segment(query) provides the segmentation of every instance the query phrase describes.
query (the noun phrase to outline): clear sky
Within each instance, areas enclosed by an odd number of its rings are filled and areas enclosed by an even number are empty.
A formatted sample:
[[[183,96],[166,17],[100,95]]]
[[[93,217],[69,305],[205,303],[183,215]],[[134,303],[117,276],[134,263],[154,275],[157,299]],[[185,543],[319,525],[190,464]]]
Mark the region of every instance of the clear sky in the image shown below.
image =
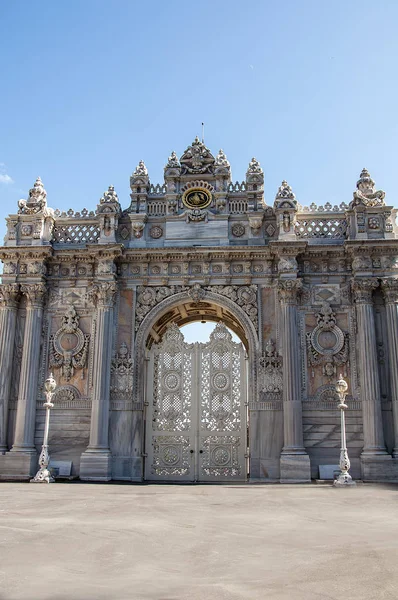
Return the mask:
[[[251,156],[258,158],[265,171],[265,198],[271,205],[281,180],[286,178],[302,205],[349,202],[361,169],[367,167],[380,188],[387,192],[387,203],[397,205],[397,129],[398,1],[392,0],[309,1],[305,0],[199,1],[195,2],[114,0],[12,1],[0,1],[1,94],[0,175],[0,240],[5,233],[4,216],[16,211],[18,198],[25,198],[36,177],[40,174],[48,193],[48,204],[54,208],[93,209],[104,191],[113,183],[124,208],[129,204],[129,176],[141,158],[145,160],[153,184],[161,181],[166,160],[173,148],[180,155],[206,122],[205,141],[214,153],[223,148],[230,160],[234,179],[242,180]]]

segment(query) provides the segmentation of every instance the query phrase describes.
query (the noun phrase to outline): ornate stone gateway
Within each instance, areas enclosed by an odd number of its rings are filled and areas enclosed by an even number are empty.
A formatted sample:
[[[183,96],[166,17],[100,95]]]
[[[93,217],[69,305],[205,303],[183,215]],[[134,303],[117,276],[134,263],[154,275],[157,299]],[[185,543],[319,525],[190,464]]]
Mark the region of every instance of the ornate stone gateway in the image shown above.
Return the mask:
[[[232,342],[232,336],[224,325],[219,323],[211,335],[208,343],[187,344],[177,325],[173,323],[167,330],[162,341],[151,350],[150,367],[148,373],[148,393],[146,427],[146,443],[147,453],[145,475],[146,480],[213,481],[246,480],[247,471],[246,459],[247,451],[246,424],[247,420],[245,362],[244,345]],[[149,385],[153,379],[153,390]]]

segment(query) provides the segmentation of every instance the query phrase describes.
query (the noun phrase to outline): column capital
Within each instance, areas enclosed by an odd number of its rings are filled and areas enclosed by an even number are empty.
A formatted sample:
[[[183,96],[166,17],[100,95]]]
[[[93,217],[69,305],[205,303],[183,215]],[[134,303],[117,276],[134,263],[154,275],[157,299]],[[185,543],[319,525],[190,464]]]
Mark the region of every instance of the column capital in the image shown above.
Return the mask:
[[[381,280],[381,287],[387,304],[393,304],[398,302],[398,278],[386,278]]]
[[[96,302],[98,307],[112,308],[114,304],[115,296],[117,289],[116,282],[112,281],[113,282],[103,282],[93,285],[90,291],[90,295],[92,299]]]
[[[378,287],[379,283],[377,279],[373,278],[359,278],[361,279],[356,279],[351,282],[352,291],[354,295],[354,299],[356,304],[372,304],[372,294],[374,290]]]
[[[14,283],[12,284],[4,284],[0,285],[0,308],[16,308],[18,304],[18,299],[20,291],[20,285]]]
[[[46,292],[46,287],[44,283],[37,283],[33,284],[21,284],[21,293],[25,295],[27,299],[27,306],[34,308],[42,308]]]
[[[278,281],[278,292],[280,301],[281,301],[287,304],[297,304],[297,297],[301,290],[302,290],[303,284],[301,279],[282,279]]]

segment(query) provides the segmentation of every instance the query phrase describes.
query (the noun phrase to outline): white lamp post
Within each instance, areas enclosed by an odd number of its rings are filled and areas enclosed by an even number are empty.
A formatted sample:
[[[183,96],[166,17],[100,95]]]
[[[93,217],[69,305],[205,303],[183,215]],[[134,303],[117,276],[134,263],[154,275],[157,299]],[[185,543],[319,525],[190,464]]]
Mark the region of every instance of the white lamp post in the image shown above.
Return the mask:
[[[55,405],[51,402],[56,386],[56,382],[51,372],[44,385],[45,389],[46,402],[43,405],[46,410],[45,426],[43,443],[39,459],[39,464],[40,468],[33,479],[29,480],[32,482],[43,483],[50,483],[55,481],[51,476],[48,466],[50,459],[48,451],[48,437],[49,429],[50,409]]]
[[[348,385],[341,375],[335,385],[335,388],[340,400],[338,407],[341,412],[341,434],[340,467],[340,473],[338,477],[334,482],[334,486],[338,486],[357,485],[352,479],[349,473],[350,465],[346,444],[345,417],[345,411],[348,407],[345,403],[345,399]]]

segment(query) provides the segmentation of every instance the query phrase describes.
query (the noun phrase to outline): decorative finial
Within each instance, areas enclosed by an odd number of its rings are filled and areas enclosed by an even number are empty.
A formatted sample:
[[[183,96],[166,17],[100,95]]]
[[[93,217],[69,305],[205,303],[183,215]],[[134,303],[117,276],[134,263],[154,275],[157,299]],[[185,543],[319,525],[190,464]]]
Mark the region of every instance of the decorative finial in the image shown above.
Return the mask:
[[[178,158],[175,151],[172,151],[170,156],[168,157],[168,161],[166,165],[166,168],[178,168],[181,166]]]
[[[216,157],[215,162],[216,166],[218,166],[229,167],[230,165],[229,161],[228,161],[226,156],[223,150],[221,149],[220,149]]]
[[[295,200],[295,195],[292,190],[291,186],[288,185],[287,181],[283,180],[280,187],[278,189],[275,199],[276,200],[284,199]]]
[[[259,161],[255,158],[253,157],[249,164],[248,171],[247,169],[247,174],[258,173],[263,173],[263,170],[260,165]]]
[[[353,194],[353,200],[351,205],[355,206],[360,204],[371,207],[385,205],[384,199],[385,197],[385,192],[381,190],[376,191],[375,187],[375,183],[367,169],[363,168],[361,172],[360,177],[356,184],[357,190]]]
[[[148,171],[143,160],[140,160],[133,174],[135,176],[148,176]]]
[[[47,193],[43,185],[42,181],[40,177],[38,177],[35,182],[33,187],[29,191],[29,196],[27,200],[18,200],[19,211],[17,211],[21,214],[35,214],[41,212],[46,208],[47,204]]]

